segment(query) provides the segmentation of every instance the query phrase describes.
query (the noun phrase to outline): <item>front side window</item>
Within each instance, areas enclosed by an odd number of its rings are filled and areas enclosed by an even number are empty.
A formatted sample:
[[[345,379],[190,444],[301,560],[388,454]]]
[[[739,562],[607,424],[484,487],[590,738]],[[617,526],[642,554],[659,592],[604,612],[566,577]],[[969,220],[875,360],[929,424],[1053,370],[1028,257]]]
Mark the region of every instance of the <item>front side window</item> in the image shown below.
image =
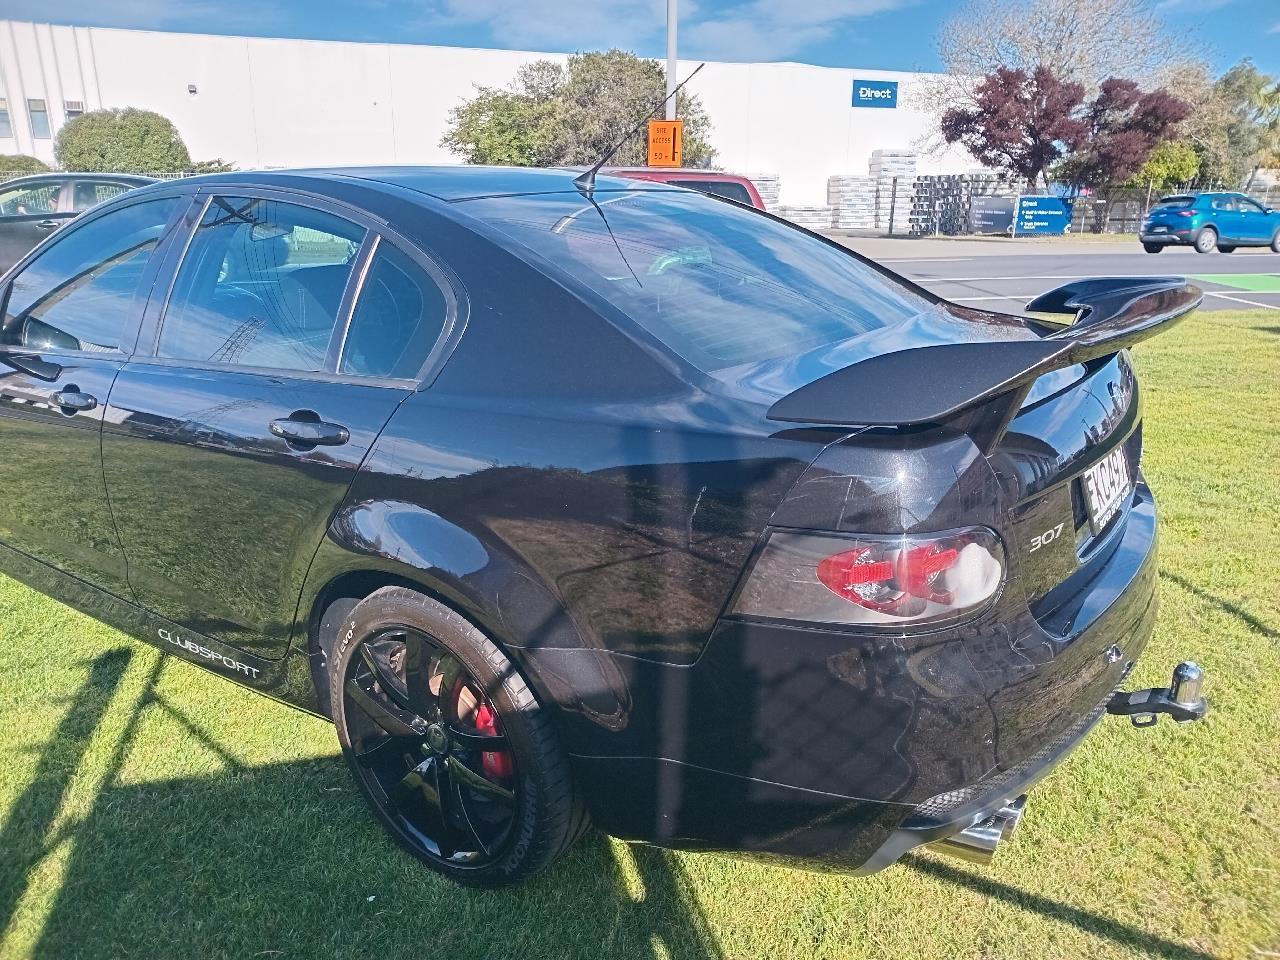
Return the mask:
[[[73,211],[81,212],[122,193],[131,188],[123,184],[98,181],[79,181],[74,185],[73,198]]]
[[[443,331],[448,313],[448,304],[442,290],[428,274],[411,259],[386,241],[381,241],[364,280],[341,357],[339,372],[357,376],[410,379],[416,377]]]
[[[1249,198],[1245,197],[1239,197],[1236,201],[1239,212],[1246,213],[1261,213],[1265,212],[1261,205]]]
[[[739,207],[681,191],[636,190],[585,197],[578,193],[535,194],[459,201],[457,206],[493,225],[571,274],[680,356],[705,372],[796,354],[908,320],[934,307],[931,300],[892,280],[854,257],[804,232]]]
[[[60,184],[56,181],[44,181],[37,183],[11,187],[7,189],[0,187],[0,216],[17,216],[55,213],[57,209]]]
[[[322,371],[356,253],[365,237],[364,228],[329,213],[280,201],[241,197],[214,197],[207,208],[180,267],[162,325],[157,355],[165,358],[304,371]]]
[[[28,110],[33,136],[37,139],[49,139],[51,135],[49,120],[46,103],[44,99],[28,99]]]
[[[73,350],[109,352],[121,349],[123,333],[130,327],[142,276],[180,199],[164,198],[131,205],[67,230],[12,280],[0,329],[0,344],[39,350]]]

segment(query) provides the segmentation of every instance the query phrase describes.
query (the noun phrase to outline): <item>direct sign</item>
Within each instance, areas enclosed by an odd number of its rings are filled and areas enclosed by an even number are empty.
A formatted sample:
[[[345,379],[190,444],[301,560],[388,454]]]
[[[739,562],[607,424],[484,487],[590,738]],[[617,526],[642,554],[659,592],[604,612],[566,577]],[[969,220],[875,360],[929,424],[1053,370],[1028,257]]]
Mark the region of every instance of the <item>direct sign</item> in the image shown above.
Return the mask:
[[[854,79],[853,85],[852,107],[896,108],[898,95],[898,81],[864,80]]]
[[[682,120],[650,120],[648,124],[648,165],[655,167],[682,167]]]
[[[1017,211],[1015,219],[1015,234],[1065,234],[1070,226],[1072,213],[1072,204],[1070,200],[1059,197],[1037,196],[1023,196],[1018,199]]]
[[[976,234],[1006,234],[1010,232],[1014,217],[1014,199],[1004,197],[976,196],[972,198],[970,209],[970,230]]]

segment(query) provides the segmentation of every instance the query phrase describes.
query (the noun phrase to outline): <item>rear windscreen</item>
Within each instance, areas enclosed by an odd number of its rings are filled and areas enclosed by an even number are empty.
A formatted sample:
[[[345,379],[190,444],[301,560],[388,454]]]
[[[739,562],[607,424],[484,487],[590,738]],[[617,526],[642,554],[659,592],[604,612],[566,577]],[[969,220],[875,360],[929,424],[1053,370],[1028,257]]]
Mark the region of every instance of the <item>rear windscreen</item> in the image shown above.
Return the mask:
[[[536,251],[605,299],[683,358],[704,371],[791,355],[904,321],[930,308],[933,302],[822,240],[754,212],[687,192],[638,190],[620,193],[597,191],[592,202],[578,192],[485,198],[458,202],[458,206]]]
[[[700,180],[673,180],[665,181],[672,185],[695,190],[700,192],[733,200],[751,206],[753,202],[750,194],[744,185],[730,181]]]
[[[1152,211],[1177,209],[1181,209],[1190,207],[1194,204],[1195,198],[1191,196],[1173,196],[1162,199],[1152,207]]]

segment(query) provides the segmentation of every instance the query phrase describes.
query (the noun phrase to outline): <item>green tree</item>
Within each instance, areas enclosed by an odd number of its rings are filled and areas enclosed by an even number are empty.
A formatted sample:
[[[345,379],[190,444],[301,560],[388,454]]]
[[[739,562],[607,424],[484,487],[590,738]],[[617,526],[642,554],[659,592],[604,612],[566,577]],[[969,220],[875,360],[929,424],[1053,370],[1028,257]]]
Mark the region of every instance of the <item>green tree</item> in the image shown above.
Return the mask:
[[[1137,187],[1149,186],[1156,191],[1166,191],[1192,182],[1199,171],[1200,157],[1191,142],[1179,139],[1164,141],[1155,148],[1139,171],[1133,176],[1130,185]]]
[[[191,169],[192,159],[174,124],[162,115],[149,111],[127,108],[95,110],[72,119],[63,125],[55,141],[55,156],[60,166],[68,171],[137,172],[182,172]]]
[[[648,112],[654,111],[666,91],[663,69],[655,62],[615,49],[604,52],[575,54],[564,64],[543,60],[522,66],[509,89],[478,87],[476,97],[451,110],[448,129],[440,143],[470,163],[540,166],[592,164]],[[710,120],[697,97],[682,91],[677,97],[677,115],[684,121],[683,160],[689,166],[709,166],[715,154],[709,142]],[[648,151],[643,131],[620,147],[611,162],[618,165],[644,164]]]
[[[49,166],[37,158],[29,155],[16,154],[14,155],[0,155],[0,174],[24,174],[45,172],[49,170]]]

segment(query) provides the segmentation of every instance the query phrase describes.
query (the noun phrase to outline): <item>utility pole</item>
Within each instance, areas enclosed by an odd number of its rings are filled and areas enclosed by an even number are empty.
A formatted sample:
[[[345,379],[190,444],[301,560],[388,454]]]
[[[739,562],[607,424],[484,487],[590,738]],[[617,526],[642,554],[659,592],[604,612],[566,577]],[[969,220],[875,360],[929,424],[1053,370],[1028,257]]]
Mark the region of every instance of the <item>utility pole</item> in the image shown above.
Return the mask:
[[[668,98],[665,107],[665,119],[674,120],[677,116],[676,97],[670,96],[677,86],[677,0],[667,0],[667,54],[666,77],[666,91]]]

